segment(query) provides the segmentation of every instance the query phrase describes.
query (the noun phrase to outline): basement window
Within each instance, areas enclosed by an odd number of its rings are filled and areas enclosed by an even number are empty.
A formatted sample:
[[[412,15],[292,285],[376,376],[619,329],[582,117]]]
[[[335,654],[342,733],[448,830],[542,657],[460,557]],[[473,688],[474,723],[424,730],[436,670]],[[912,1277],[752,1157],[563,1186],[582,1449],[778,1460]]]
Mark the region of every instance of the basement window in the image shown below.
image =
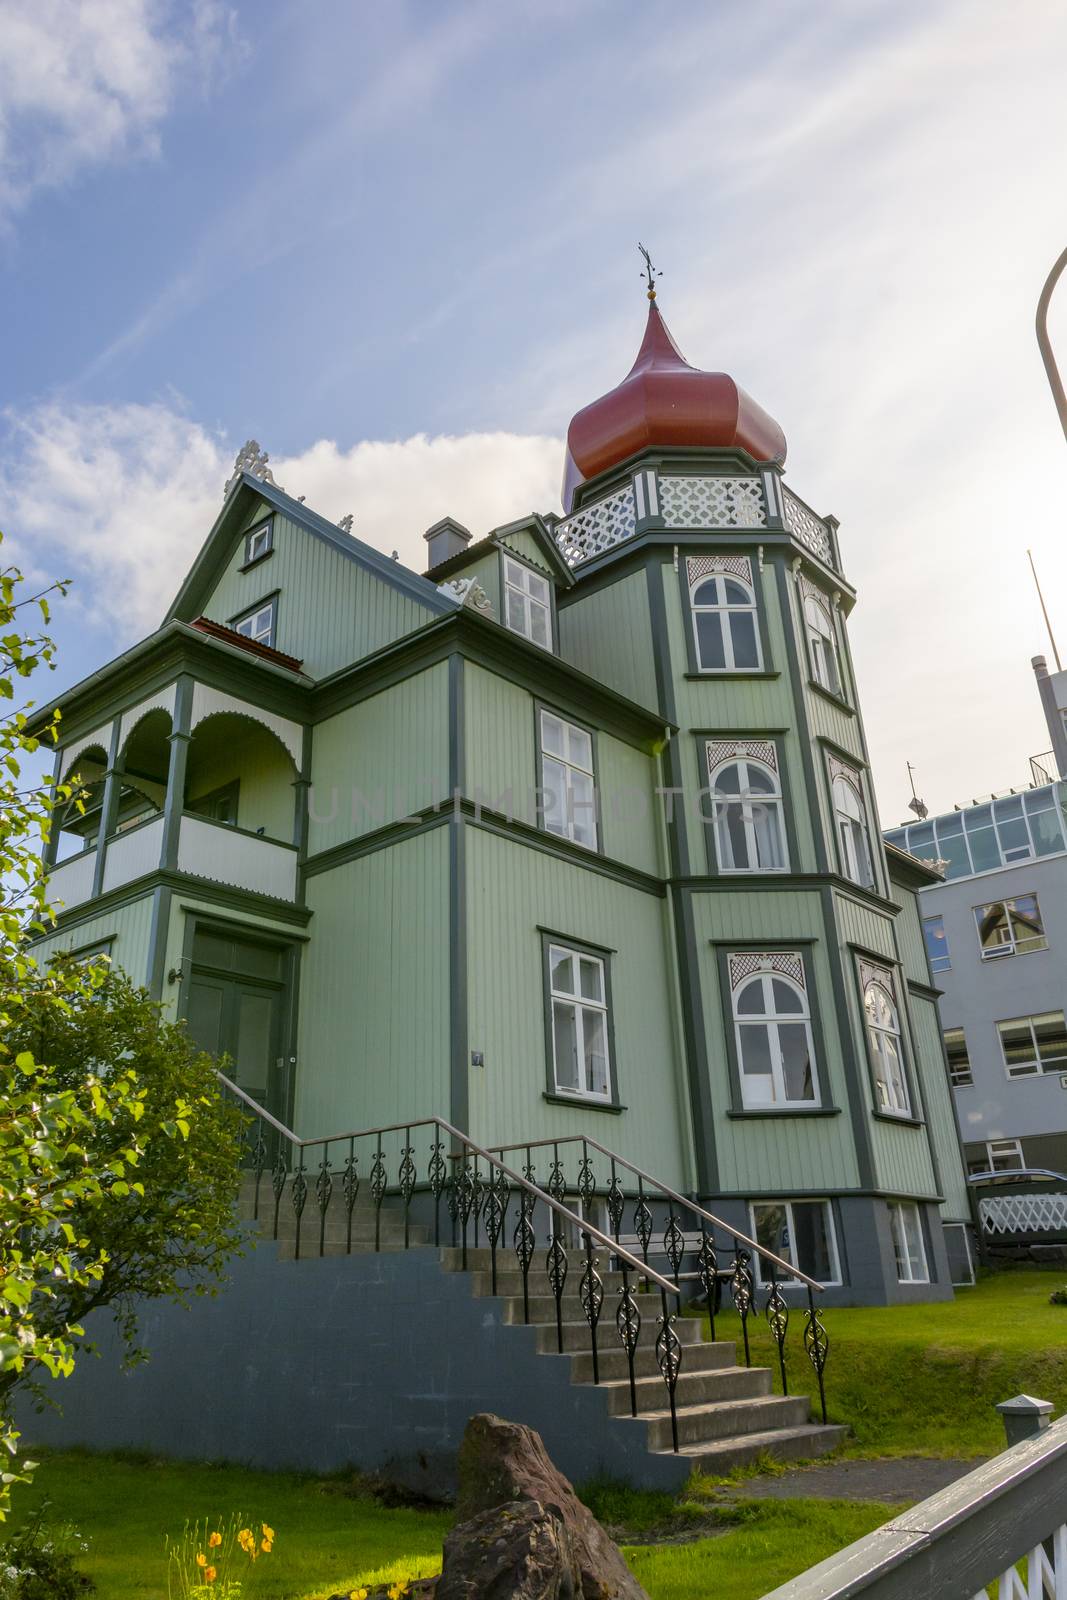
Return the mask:
[[[785,1260],[824,1286],[838,1286],[842,1280],[831,1206],[828,1200],[753,1202],[750,1207],[752,1235],[762,1247]],[[758,1285],[765,1286],[770,1282],[770,1266],[755,1254],[754,1263]],[[788,1282],[784,1275],[779,1273],[778,1282]]]
[[[926,1283],[930,1281],[921,1219],[918,1206],[912,1202],[890,1202],[888,1206],[891,1234],[896,1262],[897,1280],[902,1283]]]

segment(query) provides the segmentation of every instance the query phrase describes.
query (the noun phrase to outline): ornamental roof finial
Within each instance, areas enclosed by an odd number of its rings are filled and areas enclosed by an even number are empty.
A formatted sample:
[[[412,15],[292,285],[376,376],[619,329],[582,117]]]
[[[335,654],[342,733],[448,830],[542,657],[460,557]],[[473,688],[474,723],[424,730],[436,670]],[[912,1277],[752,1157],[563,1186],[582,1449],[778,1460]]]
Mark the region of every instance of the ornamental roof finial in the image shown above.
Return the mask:
[[[642,243],[638,242],[638,249],[645,262],[645,267],[639,275],[647,280],[647,297],[650,302],[656,301],[656,292],[655,285],[656,279],[662,276],[662,272],[654,268],[649,251]]]

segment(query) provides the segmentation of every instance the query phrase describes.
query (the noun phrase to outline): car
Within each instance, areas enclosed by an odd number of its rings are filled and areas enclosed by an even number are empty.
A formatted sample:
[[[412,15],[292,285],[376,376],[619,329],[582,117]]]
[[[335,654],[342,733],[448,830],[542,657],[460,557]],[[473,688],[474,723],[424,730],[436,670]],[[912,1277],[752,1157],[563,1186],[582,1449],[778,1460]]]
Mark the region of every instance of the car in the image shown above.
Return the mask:
[[[1019,1182],[1046,1181],[1058,1182],[1067,1186],[1067,1175],[1048,1169],[1019,1168],[1008,1170],[988,1171],[970,1175],[967,1180],[970,1185]]]

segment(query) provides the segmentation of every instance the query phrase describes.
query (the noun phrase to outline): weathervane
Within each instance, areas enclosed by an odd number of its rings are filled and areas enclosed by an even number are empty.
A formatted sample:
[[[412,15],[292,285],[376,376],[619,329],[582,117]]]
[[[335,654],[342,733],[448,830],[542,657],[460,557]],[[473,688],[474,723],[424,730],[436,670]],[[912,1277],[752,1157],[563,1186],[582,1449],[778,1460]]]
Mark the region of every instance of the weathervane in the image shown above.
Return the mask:
[[[918,795],[915,788],[913,765],[908,761],[907,768],[913,798],[908,803],[908,808],[912,810],[920,820],[925,820],[928,815],[928,808]]]
[[[656,298],[656,292],[655,285],[656,279],[662,276],[662,272],[654,268],[648,249],[639,241],[638,248],[645,262],[645,268],[640,276],[646,278],[648,286],[647,296],[650,301],[654,302]]]

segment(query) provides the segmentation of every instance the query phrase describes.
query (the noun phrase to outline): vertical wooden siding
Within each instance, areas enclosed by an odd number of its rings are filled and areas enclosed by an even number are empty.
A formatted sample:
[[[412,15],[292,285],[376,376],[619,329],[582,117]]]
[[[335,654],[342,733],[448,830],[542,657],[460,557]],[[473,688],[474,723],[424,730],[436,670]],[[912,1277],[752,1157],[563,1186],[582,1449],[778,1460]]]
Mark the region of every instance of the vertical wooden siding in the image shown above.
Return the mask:
[[[297,1128],[306,1136],[443,1114],[449,1112],[449,943],[448,826],[441,826],[307,880],[308,905],[314,911],[313,936],[302,962],[296,1108]]]
[[[690,1180],[684,1169],[682,1125],[688,1114],[682,1094],[683,1067],[676,1045],[667,942],[666,902],[475,827],[466,828],[470,1048],[484,1053],[485,1067],[470,1069],[470,1118],[473,1135],[489,1143],[588,1132],[672,1184],[688,1187]],[[616,951],[611,959],[616,1071],[620,1097],[628,1109],[618,1117],[579,1105],[561,1106],[546,1102],[546,1053],[541,927]]]
[[[560,653],[565,660],[641,705],[656,709],[657,696],[645,571],[639,571],[567,604],[559,613]]]
[[[113,963],[127,973],[134,983],[143,984],[147,979],[148,947],[152,913],[153,896],[149,893],[136,901],[48,935],[32,946],[32,955],[40,967],[45,966],[55,952],[82,948],[113,936],[114,940],[110,950]]]
[[[318,678],[356,661],[431,619],[430,611],[308,531],[275,512],[273,555],[242,574],[244,539],[239,540],[228,567],[203,609],[213,621],[225,623],[275,590],[280,590],[276,648],[302,660],[305,673]]]
[[[317,724],[314,730],[310,803],[309,853],[313,855],[382,826],[448,796],[448,666],[442,662]]]
[[[722,1192],[751,1195],[849,1188],[858,1184],[858,1173],[852,1141],[845,1079],[819,894],[797,890],[751,894],[741,890],[694,895],[694,917],[705,1014]],[[818,1062],[823,1099],[841,1108],[841,1114],[828,1118],[788,1117],[747,1120],[732,1119],[726,1114],[732,1105],[725,1029],[732,1028],[730,997],[721,993],[717,959],[711,940],[768,940],[780,943],[814,937],[816,944],[804,947],[822,1024],[825,1057]]]

